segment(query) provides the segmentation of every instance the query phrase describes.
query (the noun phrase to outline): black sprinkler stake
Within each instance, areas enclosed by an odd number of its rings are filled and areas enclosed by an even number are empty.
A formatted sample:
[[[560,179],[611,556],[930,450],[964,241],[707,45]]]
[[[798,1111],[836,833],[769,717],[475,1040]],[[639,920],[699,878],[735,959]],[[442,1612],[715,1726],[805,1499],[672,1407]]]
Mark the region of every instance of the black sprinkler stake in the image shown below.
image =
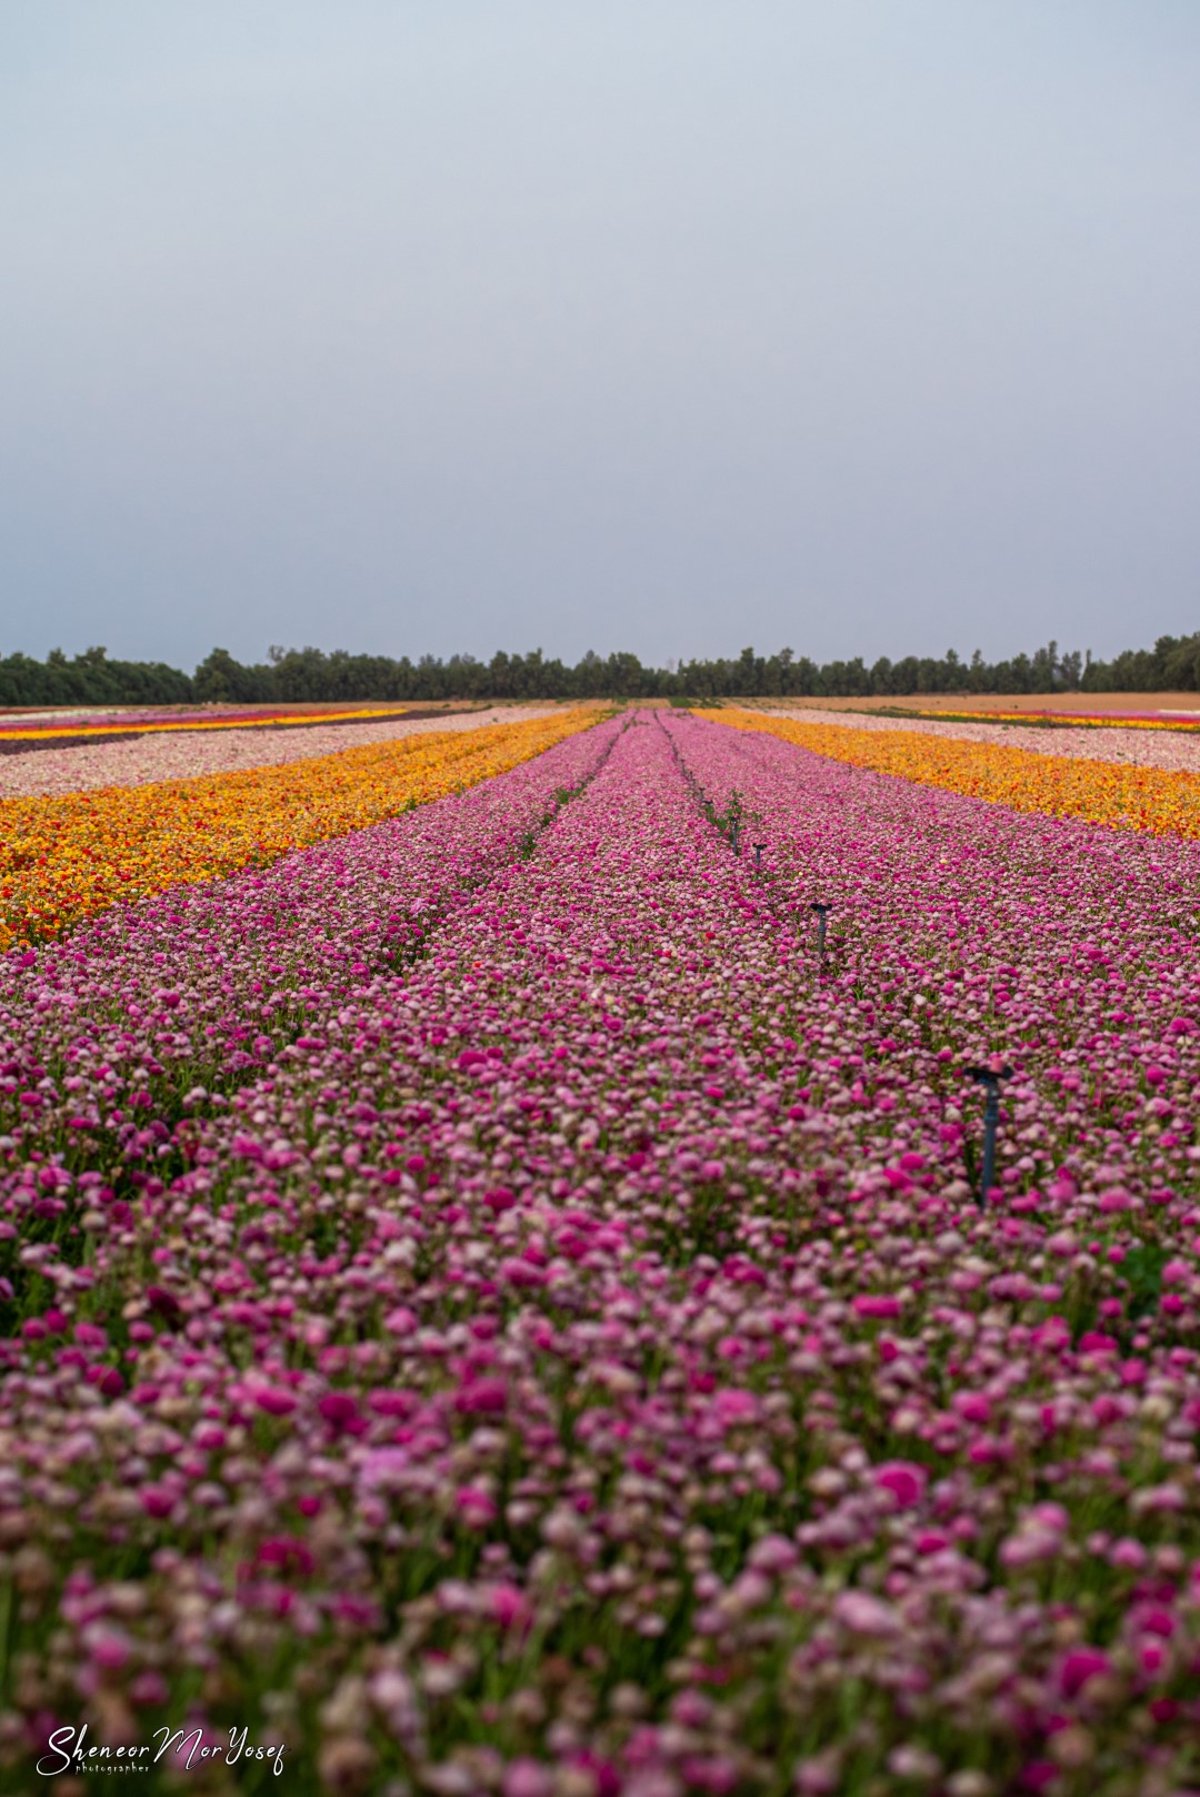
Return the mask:
[[[818,952],[823,957],[825,953],[827,926],[827,915],[831,908],[829,904],[818,901],[811,904],[810,909],[817,914],[818,922]]]
[[[967,1069],[968,1076],[983,1085],[986,1093],[984,1121],[983,1161],[978,1202],[982,1208],[986,1203],[987,1196],[995,1183],[995,1164],[996,1136],[999,1117],[999,1082],[1012,1077],[1012,1068],[1007,1065],[1000,1069],[983,1066],[972,1066]]]

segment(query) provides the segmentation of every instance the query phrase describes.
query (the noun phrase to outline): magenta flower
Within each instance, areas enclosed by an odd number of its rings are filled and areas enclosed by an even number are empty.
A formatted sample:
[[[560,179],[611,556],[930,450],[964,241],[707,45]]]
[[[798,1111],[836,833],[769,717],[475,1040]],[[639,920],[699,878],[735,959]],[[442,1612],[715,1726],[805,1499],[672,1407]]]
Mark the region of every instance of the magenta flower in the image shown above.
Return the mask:
[[[898,1298],[890,1294],[877,1294],[861,1293],[852,1298],[852,1308],[857,1316],[872,1319],[891,1319],[900,1316],[902,1307]]]
[[[502,1380],[491,1378],[480,1378],[464,1384],[455,1394],[454,1405],[457,1411],[465,1415],[500,1415],[506,1410],[508,1403],[507,1387]]]
[[[924,1468],[912,1462],[895,1461],[885,1463],[876,1469],[873,1476],[876,1487],[891,1493],[896,1509],[909,1509],[919,1504],[924,1494],[928,1475]]]
[[[1111,1662],[1107,1654],[1097,1649],[1083,1647],[1069,1651],[1062,1659],[1058,1668],[1058,1685],[1064,1697],[1071,1699],[1085,1692],[1088,1684],[1094,1679],[1106,1676],[1111,1670]]]
[[[253,1401],[259,1409],[274,1417],[283,1417],[292,1414],[296,1408],[296,1400],[293,1394],[280,1388],[267,1385],[260,1385],[253,1390]]]

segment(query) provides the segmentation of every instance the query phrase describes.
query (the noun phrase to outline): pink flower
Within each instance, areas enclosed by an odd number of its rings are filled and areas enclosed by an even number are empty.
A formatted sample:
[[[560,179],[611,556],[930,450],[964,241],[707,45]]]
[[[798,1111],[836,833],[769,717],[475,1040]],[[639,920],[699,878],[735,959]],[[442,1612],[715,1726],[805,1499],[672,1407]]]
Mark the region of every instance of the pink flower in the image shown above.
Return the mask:
[[[500,1415],[506,1410],[508,1399],[507,1388],[503,1380],[492,1378],[482,1378],[462,1385],[454,1396],[454,1407],[460,1414]]]
[[[752,1391],[735,1387],[727,1387],[719,1390],[713,1396],[711,1407],[712,1413],[724,1429],[743,1424],[754,1422],[760,1414],[760,1402]]]
[[[267,1386],[258,1386],[253,1395],[256,1406],[271,1416],[281,1417],[289,1415],[296,1410],[296,1399],[291,1393],[277,1387]]]
[[[406,1448],[398,1446],[375,1448],[365,1455],[359,1466],[359,1482],[366,1491],[373,1491],[393,1485],[409,1468],[412,1457]]]
[[[152,1670],[139,1673],[130,1686],[130,1697],[135,1705],[146,1708],[156,1707],[167,1702],[169,1695],[169,1688],[161,1673]]]
[[[83,1630],[83,1644],[92,1664],[101,1671],[119,1671],[129,1662],[133,1644],[125,1632],[106,1623],[98,1623]]]
[[[278,1569],[286,1574],[307,1577],[314,1571],[315,1559],[307,1544],[293,1536],[269,1537],[260,1544],[256,1557],[258,1564]]]
[[[503,1797],[551,1797],[554,1787],[554,1776],[550,1768],[527,1757],[522,1757],[511,1762],[504,1774]]]
[[[863,1318],[882,1319],[890,1319],[900,1316],[902,1307],[899,1299],[891,1294],[872,1294],[866,1293],[855,1296],[852,1301],[852,1308],[856,1315]]]
[[[866,1592],[856,1589],[841,1592],[834,1603],[834,1615],[852,1633],[875,1638],[889,1638],[899,1631],[901,1621],[892,1606]]]
[[[517,1628],[522,1629],[528,1624],[532,1614],[530,1603],[524,1592],[517,1586],[509,1582],[497,1582],[488,1589],[488,1604],[492,1617],[505,1629]]]
[[[618,1797],[621,1789],[621,1779],[614,1765],[606,1759],[602,1759],[586,1749],[571,1753],[565,1763],[573,1769],[591,1774],[595,1797]]]
[[[985,1424],[989,1421],[992,1407],[991,1402],[984,1392],[963,1392],[954,1393],[952,1401],[952,1409],[966,1421],[978,1424]]]
[[[874,1482],[878,1488],[890,1492],[898,1509],[914,1508],[923,1497],[928,1477],[926,1470],[917,1464],[905,1461],[893,1461],[880,1466],[874,1473]]]
[[[318,1410],[323,1419],[336,1431],[360,1432],[363,1426],[356,1401],[348,1392],[336,1390],[324,1394],[319,1401]]]
[[[498,1513],[497,1506],[488,1492],[477,1486],[468,1486],[460,1489],[455,1495],[455,1507],[462,1519],[469,1527],[484,1528],[494,1521]]]
[[[1097,1648],[1081,1647],[1069,1651],[1060,1662],[1058,1670],[1058,1684],[1063,1696],[1069,1699],[1075,1697],[1085,1690],[1088,1683],[1095,1678],[1105,1676],[1111,1669],[1111,1662],[1107,1654]]]
[[[750,1550],[747,1561],[751,1567],[769,1574],[775,1575],[788,1570],[797,1563],[800,1556],[796,1544],[779,1534],[768,1534],[758,1540]]]

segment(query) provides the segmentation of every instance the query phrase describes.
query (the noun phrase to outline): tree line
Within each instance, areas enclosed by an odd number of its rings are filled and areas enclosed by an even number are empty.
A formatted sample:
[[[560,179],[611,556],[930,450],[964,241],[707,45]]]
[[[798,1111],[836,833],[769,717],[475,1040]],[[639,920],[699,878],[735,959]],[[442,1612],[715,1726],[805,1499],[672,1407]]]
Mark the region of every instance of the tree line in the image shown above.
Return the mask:
[[[1200,690],[1200,631],[1183,637],[1161,636],[1152,649],[1128,649],[1107,662],[1078,651],[1060,652],[1056,643],[992,663],[977,650],[965,661],[952,649],[943,657],[879,658],[869,667],[862,657],[820,664],[787,648],[765,657],[748,647],[735,659],[700,659],[647,668],[633,653],[587,654],[572,667],[537,650],[525,654],[497,652],[488,662],[466,654],[416,660],[272,646],[264,663],[242,665],[224,648],[215,648],[190,675],[162,663],[112,660],[100,646],[69,658],[57,648],[43,662],[19,653],[0,657],[0,706],[127,705],[198,703],[268,704],[289,702],[653,698],[710,699],[754,696],[847,697],[953,694]]]

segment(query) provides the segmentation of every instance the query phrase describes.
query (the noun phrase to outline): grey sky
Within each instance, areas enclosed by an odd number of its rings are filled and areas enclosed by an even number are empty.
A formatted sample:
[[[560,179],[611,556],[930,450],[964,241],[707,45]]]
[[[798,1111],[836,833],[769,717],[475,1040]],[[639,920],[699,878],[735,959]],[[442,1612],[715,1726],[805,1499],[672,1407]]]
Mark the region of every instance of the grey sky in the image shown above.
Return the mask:
[[[272,641],[423,654],[535,646],[569,657],[626,646],[651,659],[782,646],[817,655],[1020,649],[1050,636],[1100,652],[1200,626],[1200,7],[1192,0],[488,0],[0,1],[0,650],[85,646],[191,664],[215,642],[257,659]]]

